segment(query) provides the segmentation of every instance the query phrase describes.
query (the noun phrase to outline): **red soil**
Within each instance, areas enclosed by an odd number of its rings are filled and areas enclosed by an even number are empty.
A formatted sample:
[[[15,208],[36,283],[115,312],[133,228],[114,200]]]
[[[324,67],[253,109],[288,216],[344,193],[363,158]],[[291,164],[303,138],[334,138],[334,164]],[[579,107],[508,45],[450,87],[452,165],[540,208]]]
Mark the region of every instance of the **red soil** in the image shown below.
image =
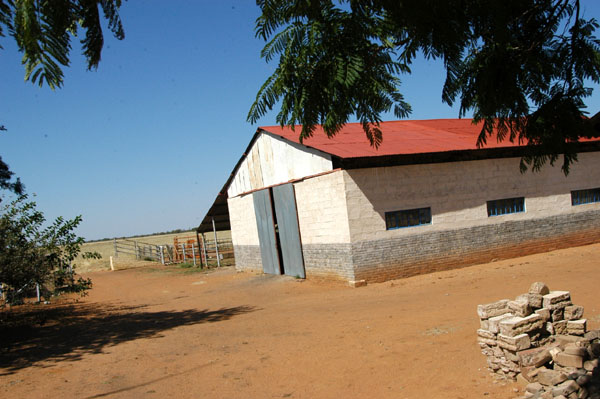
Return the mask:
[[[87,274],[95,282],[91,293],[76,304],[73,300],[21,309],[12,308],[12,313],[46,310],[34,327],[0,326],[0,392],[8,398],[146,398],[359,398],[512,398],[522,394],[522,387],[496,380],[486,369],[486,362],[475,341],[478,324],[476,305],[525,293],[533,281],[544,281],[553,290],[570,290],[574,303],[584,306],[589,328],[600,328],[600,304],[598,300],[600,244],[597,244],[383,283],[355,289],[339,285],[281,277],[238,273],[230,267],[207,273],[190,273],[174,267],[153,267]]]

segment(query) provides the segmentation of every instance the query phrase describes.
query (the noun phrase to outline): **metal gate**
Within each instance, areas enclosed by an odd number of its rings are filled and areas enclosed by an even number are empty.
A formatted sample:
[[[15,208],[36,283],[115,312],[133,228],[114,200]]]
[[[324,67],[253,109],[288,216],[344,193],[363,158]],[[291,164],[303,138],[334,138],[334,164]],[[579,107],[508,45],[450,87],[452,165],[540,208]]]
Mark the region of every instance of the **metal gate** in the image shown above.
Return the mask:
[[[274,205],[276,216],[284,271],[286,275],[295,276],[305,278],[304,264],[300,239],[294,188],[292,184],[288,184],[277,186],[273,188]]]
[[[269,189],[264,189],[253,193],[253,199],[257,224],[263,269],[264,273],[273,274],[281,274],[275,231],[270,193]]]
[[[293,185],[289,183],[269,189],[261,190],[253,193],[253,198],[261,251],[261,257],[263,265],[263,272],[271,274],[283,274],[305,278],[305,272],[300,239],[296,205]]]

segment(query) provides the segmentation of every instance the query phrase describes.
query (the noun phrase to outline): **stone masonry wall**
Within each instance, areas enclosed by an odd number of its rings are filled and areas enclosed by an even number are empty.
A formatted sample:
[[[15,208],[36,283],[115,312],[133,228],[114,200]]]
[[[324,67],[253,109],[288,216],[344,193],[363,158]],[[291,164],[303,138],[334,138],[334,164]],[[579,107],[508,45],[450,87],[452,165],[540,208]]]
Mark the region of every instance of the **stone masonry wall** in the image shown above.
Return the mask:
[[[600,399],[600,369],[598,365],[600,356],[600,330],[587,331],[587,321],[583,318],[584,308],[572,303],[569,291],[552,291],[543,283],[537,282],[532,284],[528,292],[518,296],[514,300],[504,299],[493,303],[477,306],[477,312],[480,319],[481,328],[477,331],[479,347],[487,358],[488,368],[493,372],[521,382],[525,387],[526,391],[523,398]]]

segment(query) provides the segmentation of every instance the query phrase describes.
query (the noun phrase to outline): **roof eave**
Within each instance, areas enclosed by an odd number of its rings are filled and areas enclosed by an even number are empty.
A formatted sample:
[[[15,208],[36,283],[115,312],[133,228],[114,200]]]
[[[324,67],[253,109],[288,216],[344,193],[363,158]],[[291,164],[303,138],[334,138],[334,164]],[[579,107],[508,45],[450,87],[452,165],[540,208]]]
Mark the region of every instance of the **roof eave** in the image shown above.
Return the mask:
[[[488,148],[425,153],[358,157],[345,158],[332,156],[333,168],[354,169],[418,164],[439,163],[467,161],[491,159],[524,157],[530,149],[526,146],[510,147]],[[573,143],[575,151],[582,153],[587,152],[600,151],[600,141],[585,142]]]

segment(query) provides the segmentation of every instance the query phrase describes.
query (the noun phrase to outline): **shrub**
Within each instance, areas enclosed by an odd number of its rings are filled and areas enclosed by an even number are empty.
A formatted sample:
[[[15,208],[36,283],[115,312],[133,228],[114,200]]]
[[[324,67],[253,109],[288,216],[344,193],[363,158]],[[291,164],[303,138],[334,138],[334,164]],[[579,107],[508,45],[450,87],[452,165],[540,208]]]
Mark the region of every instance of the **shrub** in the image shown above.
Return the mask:
[[[0,209],[0,278],[5,296],[5,303],[19,303],[27,292],[38,284],[42,295],[45,299],[64,292],[74,292],[84,295],[92,285],[90,278],[83,278],[75,274],[75,267],[72,263],[79,253],[84,240],[73,232],[82,220],[81,215],[69,220],[59,217],[51,224],[44,228],[45,217],[42,212],[36,209],[36,203],[30,201],[24,194]],[[85,252],[83,258],[100,258],[100,254]]]

